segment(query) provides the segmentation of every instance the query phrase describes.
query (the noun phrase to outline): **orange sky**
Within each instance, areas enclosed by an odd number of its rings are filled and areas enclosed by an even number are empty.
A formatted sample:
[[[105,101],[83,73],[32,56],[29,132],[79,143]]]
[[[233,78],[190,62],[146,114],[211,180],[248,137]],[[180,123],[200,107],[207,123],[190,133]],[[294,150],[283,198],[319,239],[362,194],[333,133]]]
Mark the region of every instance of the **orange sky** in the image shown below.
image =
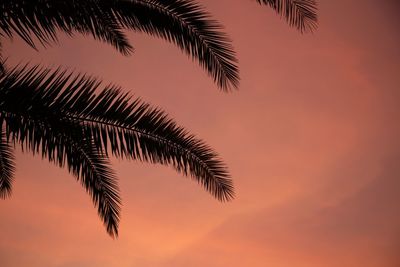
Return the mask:
[[[70,39],[62,35],[60,45],[36,52],[17,39],[12,42],[4,41],[4,53],[9,65],[28,61],[49,66],[67,66],[118,84],[147,101],[164,109],[179,122],[216,149],[228,165],[234,179],[237,198],[232,202],[223,204],[216,201],[198,185],[167,167],[113,160],[113,165],[120,179],[123,205],[119,239],[113,240],[107,234],[88,195],[67,171],[17,150],[17,169],[12,198],[0,201],[0,266],[103,267],[205,267],[321,267],[400,267],[400,139],[400,90],[400,54],[399,5],[396,0],[353,0],[319,0],[320,27],[314,35],[301,35],[267,8],[262,8],[248,0],[203,0],[204,5],[223,24],[232,39],[240,61],[241,79],[240,91],[228,94],[221,93],[198,65],[192,62],[174,46],[144,35],[128,34],[137,52],[125,58],[108,46],[80,36]]]

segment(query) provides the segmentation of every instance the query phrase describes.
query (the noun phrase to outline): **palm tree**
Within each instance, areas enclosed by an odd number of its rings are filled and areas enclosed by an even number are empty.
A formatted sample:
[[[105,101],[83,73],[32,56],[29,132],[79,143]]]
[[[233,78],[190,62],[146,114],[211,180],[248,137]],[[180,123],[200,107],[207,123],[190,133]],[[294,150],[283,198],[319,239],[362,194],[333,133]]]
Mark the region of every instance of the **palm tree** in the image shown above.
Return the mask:
[[[108,155],[173,166],[178,172],[191,176],[215,197],[224,202],[234,197],[232,181],[224,164],[211,148],[171,120],[164,112],[128,95],[116,86],[106,86],[101,89],[101,82],[88,76],[73,73],[59,69],[53,71],[39,67],[18,66],[11,69],[5,68],[0,56],[0,197],[4,198],[10,195],[15,166],[11,145],[20,144],[22,149],[38,154],[61,167],[67,166],[68,170],[78,179],[90,195],[109,234],[114,237],[118,235],[120,200],[117,179],[109,165]],[[0,34],[10,38],[16,34],[35,49],[37,41],[45,46],[57,40],[57,32],[62,31],[72,36],[75,32],[92,35],[96,39],[109,43],[123,54],[128,55],[133,51],[122,29],[129,29],[162,38],[175,44],[205,69],[223,91],[238,87],[239,77],[236,57],[231,44],[219,25],[197,4],[191,0],[46,0],[0,0]],[[314,28],[316,20],[314,0],[257,1],[261,4],[268,4],[302,32]]]

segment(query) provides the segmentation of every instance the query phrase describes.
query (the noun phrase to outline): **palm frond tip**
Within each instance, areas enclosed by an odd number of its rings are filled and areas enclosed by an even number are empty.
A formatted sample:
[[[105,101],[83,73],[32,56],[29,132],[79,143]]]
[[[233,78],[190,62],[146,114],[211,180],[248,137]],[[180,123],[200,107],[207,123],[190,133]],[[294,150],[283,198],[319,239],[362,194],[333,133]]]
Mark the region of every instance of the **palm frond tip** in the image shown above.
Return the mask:
[[[314,0],[255,0],[260,4],[267,5],[274,9],[276,12],[286,19],[290,26],[294,26],[302,32],[312,32],[317,26],[318,21],[317,12],[317,2]]]
[[[232,88],[237,88],[239,83],[239,74],[236,56],[230,41],[222,31],[222,26],[211,18],[209,14],[195,1],[191,0],[130,0],[126,1],[116,0],[104,2],[112,11],[119,23],[124,27],[162,38],[175,44],[194,59],[198,61],[203,68],[210,74],[219,87],[226,91]]]

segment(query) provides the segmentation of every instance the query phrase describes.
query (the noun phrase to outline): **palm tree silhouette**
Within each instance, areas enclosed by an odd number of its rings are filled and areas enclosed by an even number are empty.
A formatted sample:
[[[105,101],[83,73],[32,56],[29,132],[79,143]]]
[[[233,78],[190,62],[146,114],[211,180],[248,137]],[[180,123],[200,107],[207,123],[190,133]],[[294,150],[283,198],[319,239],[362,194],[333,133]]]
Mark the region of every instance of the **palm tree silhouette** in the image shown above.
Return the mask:
[[[11,145],[21,144],[22,149],[38,154],[61,167],[65,166],[75,176],[90,195],[109,234],[115,238],[118,234],[120,203],[119,191],[116,177],[109,165],[108,155],[173,166],[177,171],[193,178],[221,202],[229,200],[234,197],[232,181],[225,165],[211,148],[171,120],[166,113],[122,92],[121,88],[114,86],[101,87],[101,82],[86,75],[76,74],[61,69],[51,70],[38,66],[30,67],[26,65],[6,69],[0,56],[0,198],[10,197],[15,166]],[[92,36],[113,46],[124,55],[129,55],[133,50],[122,29],[129,29],[162,38],[176,45],[204,68],[223,91],[238,87],[239,77],[236,57],[231,44],[218,23],[211,19],[201,6],[190,0],[16,0],[10,1],[0,0],[0,34],[10,38],[16,34],[32,47],[36,49],[36,41],[45,46],[57,41],[57,31],[62,31],[71,36],[76,32]],[[257,1],[261,4],[268,4],[288,20],[290,25],[297,27],[301,32],[312,29],[316,24],[315,2],[311,0]]]

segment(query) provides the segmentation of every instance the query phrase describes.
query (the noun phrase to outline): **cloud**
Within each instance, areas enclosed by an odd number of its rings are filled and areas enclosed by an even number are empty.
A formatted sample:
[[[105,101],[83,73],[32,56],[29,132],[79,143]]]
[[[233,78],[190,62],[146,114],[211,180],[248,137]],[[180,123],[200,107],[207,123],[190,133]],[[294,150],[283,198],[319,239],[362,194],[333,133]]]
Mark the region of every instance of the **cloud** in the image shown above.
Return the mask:
[[[400,259],[397,253],[400,246],[400,218],[398,205],[400,198],[398,191],[400,187],[400,153],[385,159],[381,164],[383,171],[359,190],[334,204],[327,206],[319,201],[325,197],[320,195],[294,200],[272,208],[265,209],[250,213],[233,216],[208,234],[200,241],[160,266],[200,266],[206,262],[209,267],[238,266],[280,266],[330,266],[334,267],[359,266],[378,267],[382,266],[393,267],[399,266]],[[347,187],[344,182],[341,187]]]

